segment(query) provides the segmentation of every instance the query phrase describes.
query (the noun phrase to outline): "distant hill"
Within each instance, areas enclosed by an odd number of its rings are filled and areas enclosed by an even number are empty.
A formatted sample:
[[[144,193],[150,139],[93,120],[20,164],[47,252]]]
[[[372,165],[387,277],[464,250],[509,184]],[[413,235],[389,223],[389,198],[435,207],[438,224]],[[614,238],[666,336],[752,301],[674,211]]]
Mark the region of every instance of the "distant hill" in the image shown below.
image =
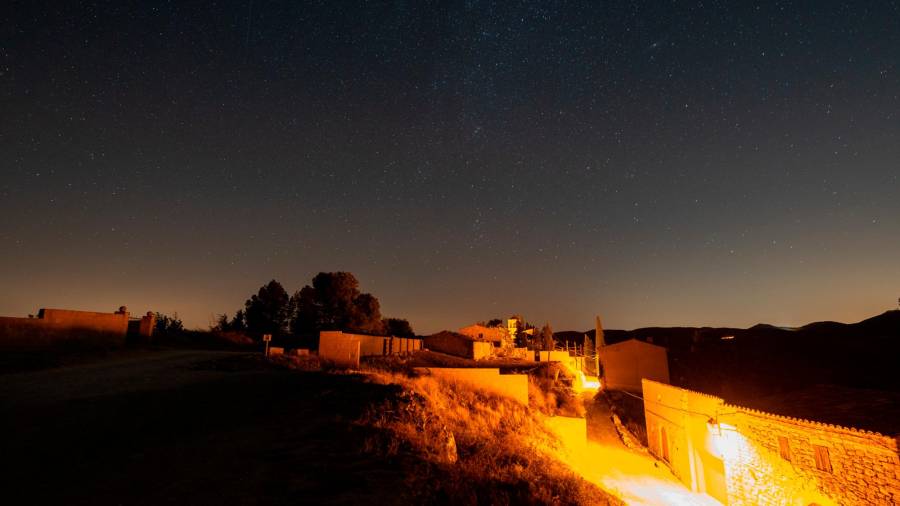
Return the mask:
[[[895,369],[900,352],[900,311],[892,310],[862,321],[848,324],[829,321],[811,323],[798,328],[785,328],[761,323],[746,329],[722,327],[650,327],[631,330],[604,330],[605,340],[610,344],[633,338],[664,346],[669,350],[672,383],[718,395],[737,402],[822,384],[900,392],[900,373]],[[559,340],[570,339],[580,343],[585,334],[594,337],[594,329],[582,332],[567,331],[554,334]],[[727,335],[735,338],[723,340]]]
[[[890,310],[879,315],[854,323],[849,324],[831,321],[814,322],[797,328],[789,328],[760,323],[746,329],[723,327],[648,327],[631,330],[604,329],[605,340],[609,344],[633,338],[658,341],[662,343],[677,343],[682,340],[689,340],[703,342],[713,339],[720,339],[724,336],[757,337],[784,336],[829,337],[890,338],[900,339],[900,310]],[[594,338],[595,329],[584,331],[564,331],[553,333],[556,340],[582,341],[584,334]]]

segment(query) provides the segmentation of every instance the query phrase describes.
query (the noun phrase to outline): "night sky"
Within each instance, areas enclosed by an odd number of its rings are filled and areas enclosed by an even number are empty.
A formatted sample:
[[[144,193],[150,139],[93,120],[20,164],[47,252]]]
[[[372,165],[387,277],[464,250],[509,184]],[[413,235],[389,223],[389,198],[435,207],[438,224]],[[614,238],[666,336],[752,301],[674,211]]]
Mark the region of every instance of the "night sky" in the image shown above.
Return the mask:
[[[133,313],[178,311],[188,326],[206,326],[212,314],[236,311],[256,288],[274,277],[293,293],[320,271],[351,270],[381,302],[383,315],[408,318],[417,332],[428,333],[519,312],[534,323],[550,322],[556,330],[592,328],[594,314],[603,315],[606,326],[799,324],[826,319],[853,322],[896,306],[900,283],[900,5],[896,2],[466,2],[254,2],[14,2],[0,22],[0,315],[22,316],[44,307],[110,311],[125,303]]]

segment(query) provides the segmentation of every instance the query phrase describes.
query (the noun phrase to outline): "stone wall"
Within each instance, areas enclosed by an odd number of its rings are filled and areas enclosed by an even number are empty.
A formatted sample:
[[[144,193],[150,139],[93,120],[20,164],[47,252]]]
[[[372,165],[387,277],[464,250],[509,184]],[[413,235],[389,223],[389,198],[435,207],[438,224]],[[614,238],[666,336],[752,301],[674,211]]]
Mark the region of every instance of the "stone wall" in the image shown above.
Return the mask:
[[[725,405],[726,412],[734,412],[720,417],[721,437],[724,446],[723,457],[726,462],[729,496],[733,505],[752,505],[805,503],[854,505],[871,504],[900,505],[900,463],[896,439],[875,433],[770,414],[736,406]]]
[[[427,349],[464,358],[477,360],[492,356],[493,352],[493,343],[486,341],[474,341],[467,336],[446,332],[442,332],[431,336],[424,337],[424,345]]]
[[[345,333],[341,331],[321,331],[319,338],[319,356],[323,359],[330,361],[343,367],[359,367],[359,357],[410,353],[417,350],[422,349],[422,339],[365,335]]]
[[[498,368],[433,368],[415,368],[421,374],[428,374],[448,381],[455,382],[496,395],[507,397],[528,406],[528,376],[524,374],[500,374]]]
[[[387,337],[385,340],[385,354],[407,354],[422,349],[422,339],[414,338]]]
[[[328,332],[322,331],[320,334],[318,356],[324,361],[339,367],[359,369],[359,365],[361,342],[351,334],[344,334],[340,331]]]
[[[643,380],[646,425],[650,451],[670,466],[677,477],[693,490],[706,493],[729,505],[827,505],[900,504],[900,464],[896,439],[875,433],[776,415],[727,404],[720,398],[651,381]]]
[[[129,322],[128,312],[123,310],[113,313],[107,313],[54,309],[41,309],[36,318],[0,317],[0,346],[20,348],[38,348],[52,345],[83,344],[110,346],[116,346],[124,344]]]

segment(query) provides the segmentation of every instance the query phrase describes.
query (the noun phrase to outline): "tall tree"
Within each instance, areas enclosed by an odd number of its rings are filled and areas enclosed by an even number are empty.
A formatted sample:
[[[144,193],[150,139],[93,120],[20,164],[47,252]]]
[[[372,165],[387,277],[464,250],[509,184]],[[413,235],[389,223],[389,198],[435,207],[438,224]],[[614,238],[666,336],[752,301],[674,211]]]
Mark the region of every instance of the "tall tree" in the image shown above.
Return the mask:
[[[594,344],[588,334],[584,334],[583,345],[584,362],[585,364],[586,372],[591,375],[596,375],[597,373],[595,365],[595,358],[596,352]]]
[[[245,303],[245,316],[247,329],[252,335],[272,334],[278,336],[285,334],[292,311],[290,298],[282,285],[273,279],[259,289],[258,293],[252,296]]]
[[[398,337],[416,337],[411,326],[407,320],[398,318],[385,318],[383,322],[385,334]]]
[[[292,332],[300,336],[313,336],[322,330],[341,330],[381,335],[384,331],[378,299],[370,294],[360,292],[358,282],[353,274],[346,272],[337,272],[329,273],[321,272],[314,277],[311,286],[307,285],[292,296],[295,306],[294,318],[291,323]]]
[[[555,342],[552,329],[549,323],[545,323],[541,330],[541,341],[543,350],[552,351],[555,349]]]
[[[595,344],[596,348],[600,348],[606,345],[605,341],[605,337],[601,321],[599,314],[595,320]]]

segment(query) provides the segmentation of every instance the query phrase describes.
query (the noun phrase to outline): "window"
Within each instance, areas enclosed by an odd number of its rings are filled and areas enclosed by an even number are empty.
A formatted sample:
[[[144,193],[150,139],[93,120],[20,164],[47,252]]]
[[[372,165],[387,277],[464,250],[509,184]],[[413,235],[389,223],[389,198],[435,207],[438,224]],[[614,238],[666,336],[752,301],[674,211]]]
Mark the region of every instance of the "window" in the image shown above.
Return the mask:
[[[830,461],[828,449],[825,447],[817,445],[812,445],[815,451],[816,467],[819,470],[830,473],[832,472],[832,466]]]
[[[780,456],[785,460],[789,462],[791,461],[791,454],[789,441],[786,437],[780,436],[778,438],[779,450]]]

